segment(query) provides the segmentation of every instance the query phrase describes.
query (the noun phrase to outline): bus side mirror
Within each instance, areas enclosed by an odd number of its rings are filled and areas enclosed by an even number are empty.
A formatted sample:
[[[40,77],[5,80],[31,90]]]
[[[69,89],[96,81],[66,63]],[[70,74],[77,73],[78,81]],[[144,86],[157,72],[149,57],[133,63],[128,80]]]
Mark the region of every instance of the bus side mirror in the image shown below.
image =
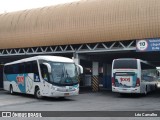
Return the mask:
[[[48,73],[51,73],[51,67],[49,63],[43,63],[47,68],[48,69]]]
[[[79,76],[81,74],[83,74],[83,67],[80,65],[76,65]]]

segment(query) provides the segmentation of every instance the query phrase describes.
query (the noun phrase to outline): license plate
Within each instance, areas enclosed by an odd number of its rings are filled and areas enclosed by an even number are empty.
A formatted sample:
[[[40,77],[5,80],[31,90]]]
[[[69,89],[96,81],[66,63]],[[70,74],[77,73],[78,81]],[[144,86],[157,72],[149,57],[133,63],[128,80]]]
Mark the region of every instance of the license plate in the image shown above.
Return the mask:
[[[64,93],[65,96],[69,96],[69,93]]]

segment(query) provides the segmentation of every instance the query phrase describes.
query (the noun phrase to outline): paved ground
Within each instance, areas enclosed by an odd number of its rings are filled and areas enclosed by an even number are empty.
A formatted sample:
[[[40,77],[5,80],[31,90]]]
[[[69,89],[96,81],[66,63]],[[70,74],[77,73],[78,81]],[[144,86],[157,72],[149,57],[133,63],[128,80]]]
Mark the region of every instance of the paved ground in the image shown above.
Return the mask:
[[[93,93],[83,92],[78,96],[70,97],[65,99],[45,98],[41,100],[38,100],[33,97],[35,96],[18,94],[14,95],[11,95],[5,91],[0,91],[0,111],[137,111],[137,110],[141,111],[146,111],[159,110],[160,112],[160,91],[158,91],[151,93],[146,96],[131,95],[129,96],[120,96],[119,94],[110,92],[111,91],[105,91],[97,93]],[[159,118],[145,118],[145,119],[145,120],[149,120],[153,119],[154,120],[159,120]],[[135,120],[135,118],[119,118],[124,120],[128,119]],[[78,120],[81,118],[66,118],[69,119],[74,120]],[[109,119],[113,120],[118,118],[101,118],[102,119]],[[60,120],[65,118],[56,118]],[[93,117],[92,120],[97,119]],[[87,119],[91,119],[91,118],[84,118]],[[144,118],[140,118],[141,119],[139,120],[144,119]]]

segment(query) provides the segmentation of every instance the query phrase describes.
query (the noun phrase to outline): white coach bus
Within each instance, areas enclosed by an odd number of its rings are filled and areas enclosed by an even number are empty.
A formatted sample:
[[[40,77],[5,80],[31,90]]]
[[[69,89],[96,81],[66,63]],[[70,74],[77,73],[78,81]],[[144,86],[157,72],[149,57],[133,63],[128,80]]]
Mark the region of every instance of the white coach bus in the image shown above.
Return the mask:
[[[115,92],[122,93],[120,94],[127,93],[138,93],[147,94],[148,92],[156,89],[158,84],[158,76],[157,78],[158,72],[155,66],[152,65],[145,61],[143,61],[139,59],[125,58],[120,58],[122,59],[117,59],[113,60],[112,67],[112,91]]]
[[[68,58],[55,56],[37,56],[35,57],[31,57],[5,64],[4,67],[4,90],[10,91],[11,95],[15,92],[35,95],[35,97],[40,98],[42,98],[42,96],[55,97],[63,97],[67,96],[78,95],[79,94],[79,90],[78,75],[82,73],[83,69],[80,65],[76,65],[73,60]]]

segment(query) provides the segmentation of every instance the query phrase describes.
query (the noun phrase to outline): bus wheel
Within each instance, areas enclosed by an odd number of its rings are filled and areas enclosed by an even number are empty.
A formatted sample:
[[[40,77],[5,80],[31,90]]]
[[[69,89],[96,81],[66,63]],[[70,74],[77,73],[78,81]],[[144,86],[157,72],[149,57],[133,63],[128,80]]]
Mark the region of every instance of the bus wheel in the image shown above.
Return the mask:
[[[59,100],[64,100],[66,98],[64,97],[58,97]]]
[[[37,99],[41,99],[42,98],[39,87],[38,86],[35,90],[35,96]]]
[[[12,85],[10,85],[10,94],[13,95],[14,94]]]

